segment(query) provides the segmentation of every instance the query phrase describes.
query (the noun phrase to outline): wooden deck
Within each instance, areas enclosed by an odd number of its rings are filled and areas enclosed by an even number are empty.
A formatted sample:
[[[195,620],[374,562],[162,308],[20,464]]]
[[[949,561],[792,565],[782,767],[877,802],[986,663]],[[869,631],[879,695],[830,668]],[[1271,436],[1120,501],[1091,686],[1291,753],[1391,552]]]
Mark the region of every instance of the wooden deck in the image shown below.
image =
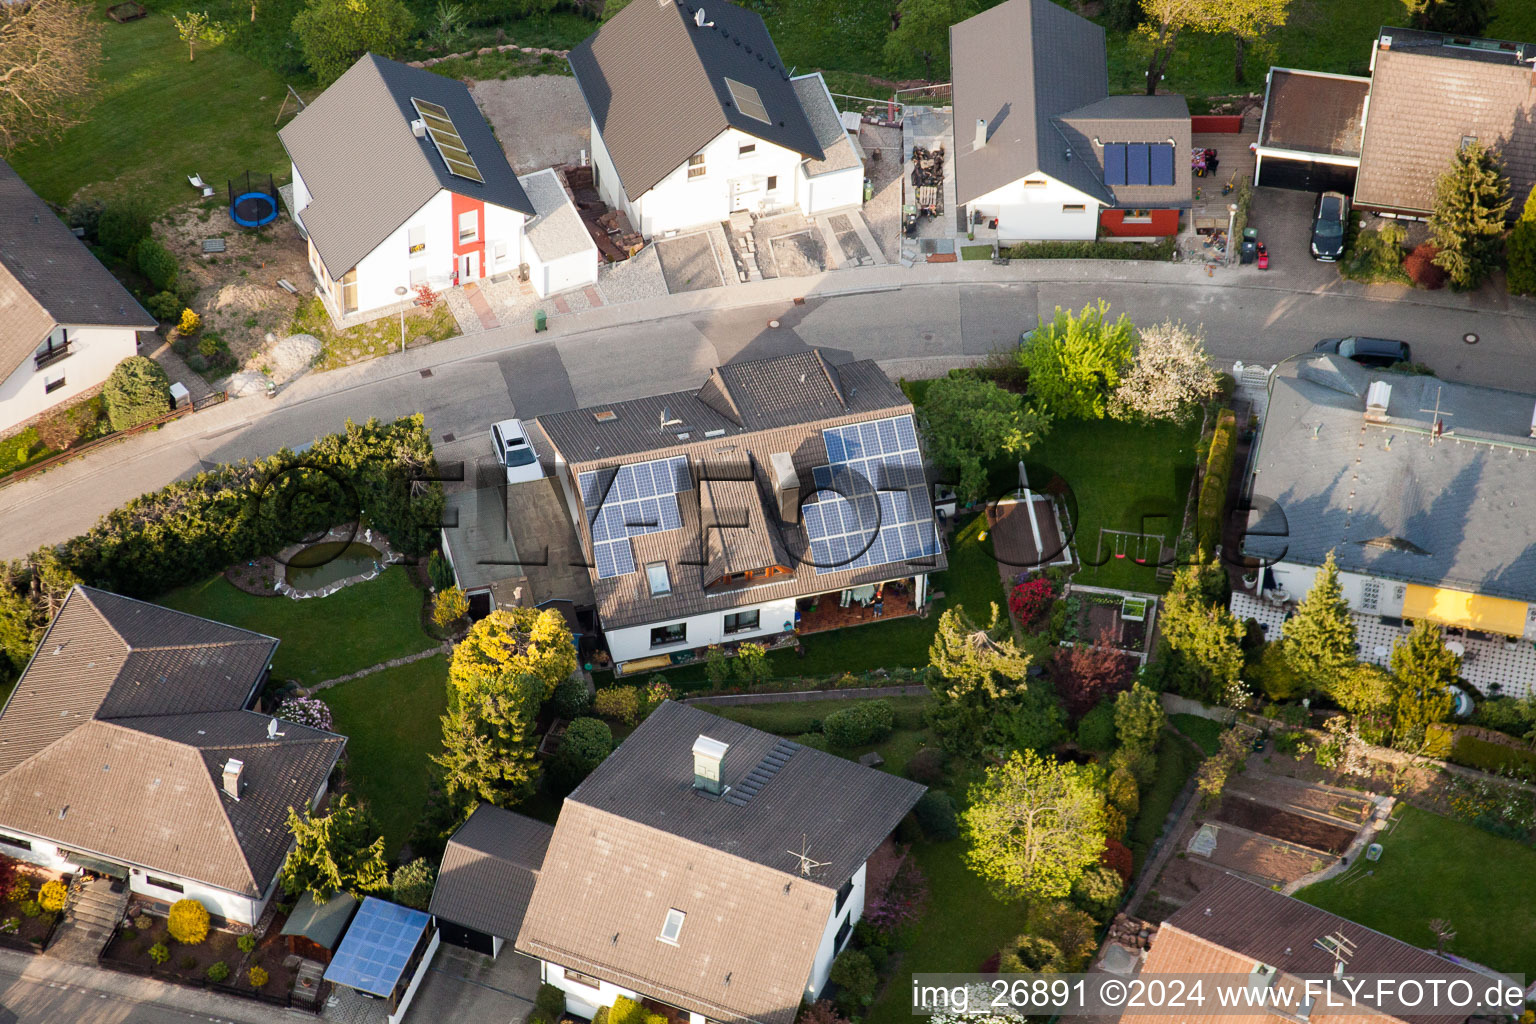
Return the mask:
[[[898,591],[892,584],[886,584],[883,593],[882,606],[878,612],[874,605],[864,606],[852,604],[846,607],[839,606],[837,593],[820,595],[815,612],[802,608],[799,613],[798,632],[804,634],[827,631],[887,619],[911,616],[919,611],[913,604],[910,584]]]

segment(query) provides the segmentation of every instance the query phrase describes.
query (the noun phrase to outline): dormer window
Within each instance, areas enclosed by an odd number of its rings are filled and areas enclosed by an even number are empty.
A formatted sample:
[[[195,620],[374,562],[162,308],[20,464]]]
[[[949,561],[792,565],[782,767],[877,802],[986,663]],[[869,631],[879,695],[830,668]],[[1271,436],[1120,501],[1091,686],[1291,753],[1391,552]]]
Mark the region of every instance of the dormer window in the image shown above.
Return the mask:
[[[734,104],[742,114],[764,123],[772,124],[757,88],[726,77],[725,82],[731,94]]]
[[[674,908],[668,910],[662,929],[659,940],[670,944],[677,945],[681,929],[686,916],[684,912]]]

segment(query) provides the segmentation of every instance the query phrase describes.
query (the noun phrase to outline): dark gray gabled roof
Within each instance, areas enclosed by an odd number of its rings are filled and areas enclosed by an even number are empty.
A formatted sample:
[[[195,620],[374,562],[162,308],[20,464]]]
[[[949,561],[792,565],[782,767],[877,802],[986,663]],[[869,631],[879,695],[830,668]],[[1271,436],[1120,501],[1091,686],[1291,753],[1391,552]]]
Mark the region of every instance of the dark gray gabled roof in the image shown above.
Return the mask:
[[[278,133],[312,198],[297,214],[331,276],[341,278],[441,190],[530,215],[535,211],[494,135],[463,82],[371,54],[365,55]],[[452,174],[429,137],[416,138],[410,125],[419,115],[411,102],[414,97],[445,108],[485,181],[478,182]]]
[[[0,159],[0,380],[30,357],[55,326],[103,326],[151,330],[157,323],[7,163]]]
[[[1536,446],[1529,435],[1536,396],[1450,382],[1431,377],[1368,370],[1338,356],[1310,355],[1281,368],[1275,378],[1254,464],[1254,511],[1242,548],[1246,554],[1318,566],[1333,549],[1340,569],[1522,601],[1536,601],[1536,546],[1529,527],[1536,504]],[[1368,424],[1364,418],[1368,389],[1375,380],[1391,385],[1386,423]],[[1431,444],[1436,404],[1445,434]]]
[[[552,826],[520,814],[481,803],[447,843],[429,907],[431,913],[442,920],[510,941],[518,935],[554,830]]]
[[[627,197],[637,199],[730,127],[818,161],[825,155],[760,15],[720,0],[706,0],[701,4],[672,0],[647,0],[631,3],[572,51],[568,60]],[[726,79],[732,79],[756,90],[771,121],[765,122],[742,112],[733,100]],[[702,27],[694,19],[698,10],[705,12]]]
[[[1110,197],[1078,153],[1072,161],[1064,157],[1067,144],[1050,120],[1108,96],[1104,29],[1048,0],[1010,0],[951,27],[955,152],[952,163],[956,177],[957,201],[966,203],[1038,170],[1108,203]],[[973,145],[978,118],[988,121],[988,139],[984,148]]]

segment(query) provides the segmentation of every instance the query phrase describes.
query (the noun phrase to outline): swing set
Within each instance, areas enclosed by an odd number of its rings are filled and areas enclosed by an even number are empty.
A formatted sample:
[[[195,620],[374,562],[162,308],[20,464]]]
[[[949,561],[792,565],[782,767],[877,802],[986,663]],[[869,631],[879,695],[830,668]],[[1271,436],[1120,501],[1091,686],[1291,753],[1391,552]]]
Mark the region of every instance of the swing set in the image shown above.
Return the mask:
[[[1106,563],[1106,535],[1109,540],[1109,554],[1120,561],[1129,558],[1139,565],[1156,567],[1162,562],[1165,537],[1160,535],[1134,531],[1105,528],[1100,527],[1095,559],[1095,572]]]

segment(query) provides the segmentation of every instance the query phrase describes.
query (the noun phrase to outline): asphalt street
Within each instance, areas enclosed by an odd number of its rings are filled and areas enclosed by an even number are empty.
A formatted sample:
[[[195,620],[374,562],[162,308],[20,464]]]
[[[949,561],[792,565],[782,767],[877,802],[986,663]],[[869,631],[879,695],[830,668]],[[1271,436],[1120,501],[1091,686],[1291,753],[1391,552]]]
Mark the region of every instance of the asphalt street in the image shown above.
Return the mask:
[[[1212,354],[1220,362],[1272,363],[1310,348],[1319,338],[1357,333],[1407,340],[1418,359],[1449,379],[1536,392],[1536,324],[1526,308],[1478,308],[1452,297],[1379,299],[1359,287],[1308,290],[1274,287],[1243,267],[1241,282],[1211,283],[1190,267],[1098,271],[1092,280],[963,280],[963,276],[1021,276],[1013,267],[963,266],[959,281],[894,285],[893,268],[829,275],[845,288],[869,287],[881,290],[792,298],[794,283],[773,282],[780,292],[743,286],[693,294],[700,304],[768,295],[762,303],[723,308],[656,307],[655,318],[624,322],[648,311],[614,307],[560,320],[551,335],[534,335],[520,325],[466,337],[305,379],[275,401],[254,397],[234,401],[0,490],[0,557],[11,557],[82,532],[103,513],[146,491],[229,459],[263,455],[341,428],[347,419],[390,418],[420,411],[436,437],[470,437],[496,420],[696,387],[711,366],[819,346],[833,362],[874,357],[894,376],[929,376],[983,357],[1061,306],[1079,308],[1102,297],[1143,324],[1171,318],[1202,325]],[[1477,345],[1463,343],[1467,332],[1478,334]]]

